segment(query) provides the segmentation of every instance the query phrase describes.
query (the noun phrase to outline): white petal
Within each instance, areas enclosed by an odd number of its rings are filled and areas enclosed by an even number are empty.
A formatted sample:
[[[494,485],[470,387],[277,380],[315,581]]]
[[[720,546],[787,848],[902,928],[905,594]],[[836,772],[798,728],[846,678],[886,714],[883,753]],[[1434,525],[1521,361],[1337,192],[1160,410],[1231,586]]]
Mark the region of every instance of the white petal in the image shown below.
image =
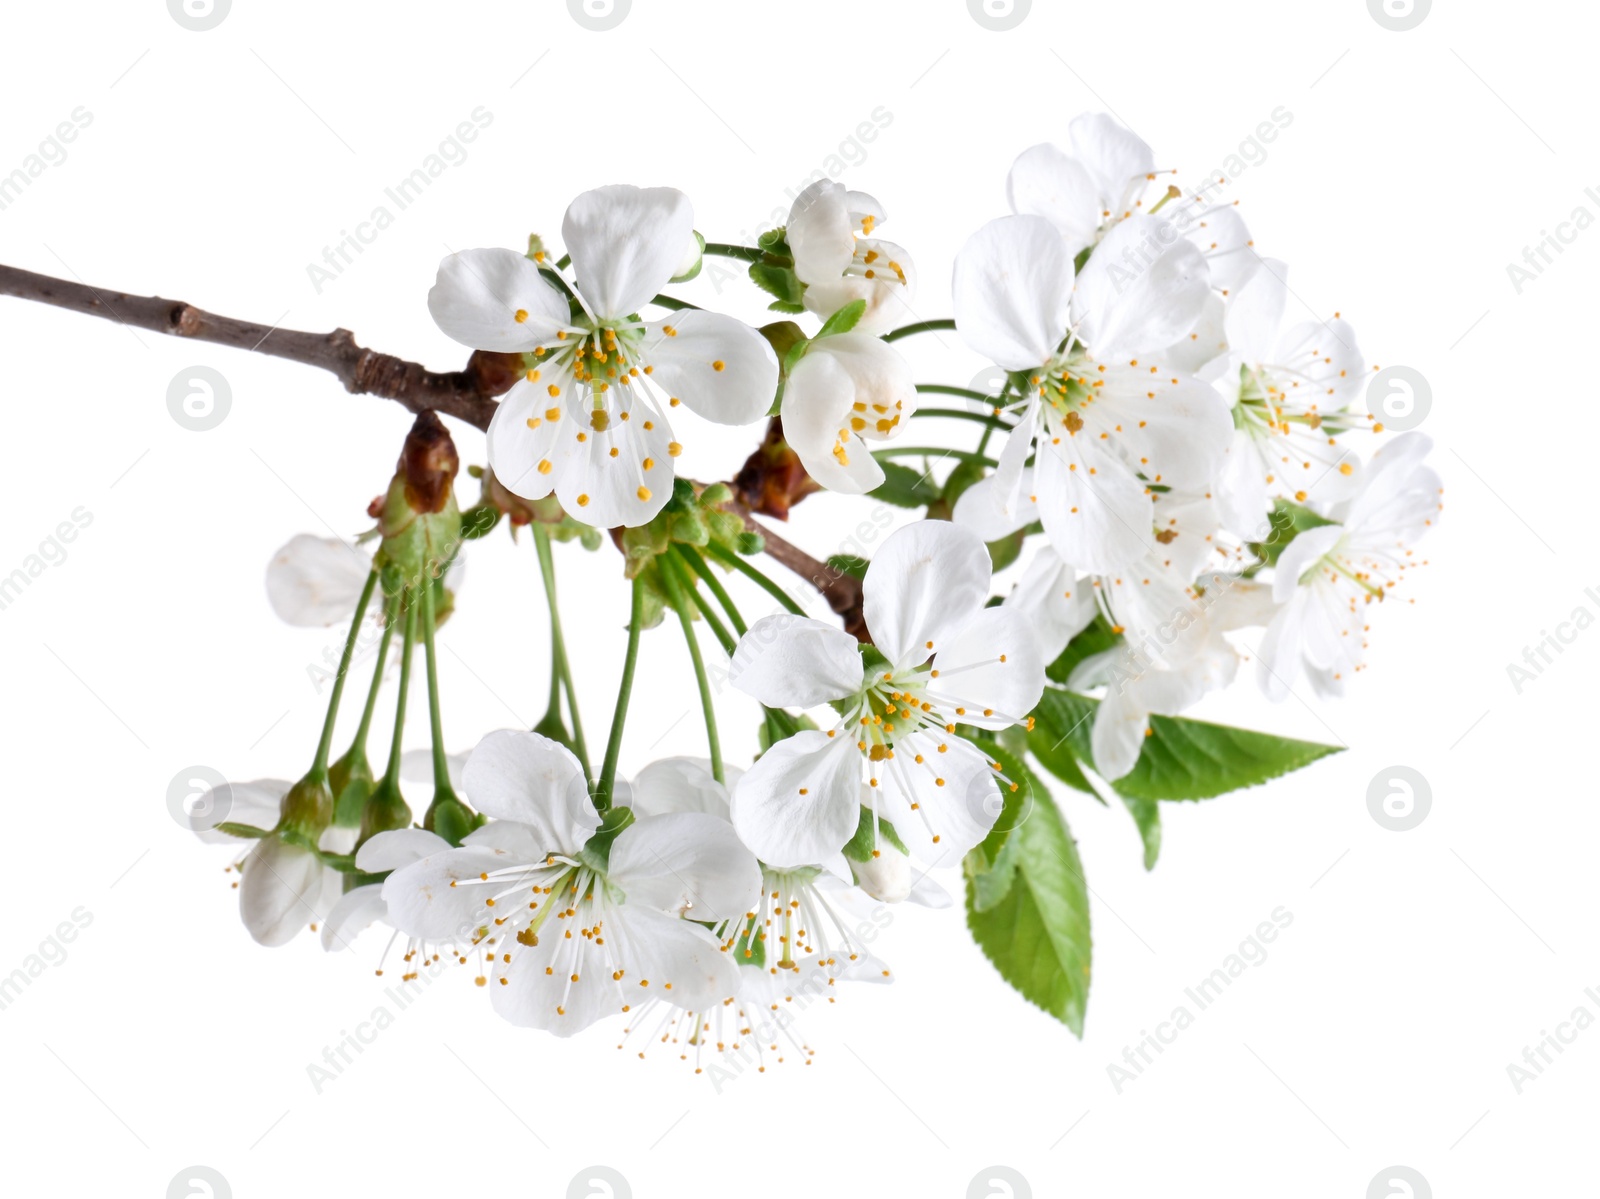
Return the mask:
[[[873,765],[879,785],[875,788],[874,802],[881,814],[890,820],[914,857],[936,868],[957,865],[966,852],[984,838],[1003,807],[995,786],[995,774],[982,754],[964,738],[923,731],[898,739],[893,758]]]
[[[1198,321],[1210,292],[1208,272],[1200,252],[1163,218],[1140,214],[1119,222],[1100,242],[1082,272],[1072,298],[1071,311],[1076,333],[1098,360],[1108,362],[1160,350],[1189,332]]]
[[[601,821],[589,798],[587,781],[579,763],[565,747],[539,734],[517,730],[501,730],[488,734],[476,748],[466,767],[464,781],[477,809],[492,818],[521,822],[537,831],[545,853],[574,853],[582,847]]]
[[[1112,217],[1122,215],[1115,209],[1133,186],[1141,184],[1154,170],[1154,155],[1147,143],[1103,113],[1084,113],[1073,119],[1069,127],[1072,156],[1084,165],[1098,188],[1103,206],[1112,210]]]
[[[1215,380],[1227,367],[1225,356],[1229,348],[1225,330],[1226,302],[1214,291],[1208,294],[1195,325],[1176,342],[1154,354],[1155,360],[1182,373],[1196,375],[1210,381]]]
[[[629,185],[609,185],[580,194],[568,208],[563,223],[563,240],[570,255],[578,289],[596,317],[602,320],[620,319],[642,308],[670,281],[683,256],[684,246],[693,239],[693,209],[686,195],[673,188],[640,188]]]
[[[564,462],[576,450],[575,433],[579,430],[562,402],[549,396],[547,388],[553,385],[565,390],[573,384],[569,373],[551,371],[536,385],[524,378],[502,397],[495,409],[487,433],[489,463],[498,481],[519,497],[536,500],[549,495],[554,486],[556,462]]]
[[[786,226],[785,239],[790,248],[797,277],[808,286],[840,277],[853,259],[856,237],[846,189],[834,180],[817,180],[801,192],[792,205]]]
[[[725,425],[745,425],[764,418],[771,407],[778,379],[778,362],[770,343],[759,332],[733,317],[702,310],[682,310],[649,325],[639,356],[653,368],[649,380],[703,418]]]
[[[743,845],[729,821],[701,812],[679,812],[641,818],[620,833],[610,849],[608,880],[626,894],[630,908],[642,905],[689,919],[716,924],[742,916],[756,906],[761,890],[761,871],[754,855]]]
[[[322,904],[325,867],[310,851],[273,836],[259,840],[243,862],[240,886],[240,915],[251,935],[258,943],[271,947],[287,944],[299,931],[325,917],[327,909]]]
[[[1319,561],[1336,547],[1345,536],[1346,528],[1336,523],[1306,530],[1299,533],[1282,552],[1274,569],[1274,599],[1279,603],[1287,603],[1299,586],[1304,575]]]
[[[729,683],[771,707],[809,707],[854,694],[862,686],[863,666],[857,639],[825,622],[781,612],[758,620],[738,643],[729,666]]]
[[[1041,521],[1051,544],[1063,558],[1093,573],[1102,574],[1126,568],[1146,553],[1153,541],[1151,505],[1145,487],[1125,463],[1099,448],[1097,442],[1080,437],[1063,437],[1057,446],[1041,437],[1034,482]]]
[[[553,472],[556,493],[566,511],[577,520],[600,527],[633,527],[648,523],[672,497],[674,478],[672,431],[664,417],[636,399],[625,421],[614,411],[604,430],[572,428],[571,455],[556,462]]]
[[[971,530],[987,543],[998,540],[1037,521],[1037,508],[1032,496],[1032,469],[1025,471],[1011,509],[1006,506],[999,475],[990,476],[969,486],[959,497],[951,517],[954,524]]]
[[[859,823],[861,754],[847,737],[814,730],[804,730],[774,745],[752,766],[732,792],[733,824],[741,839],[763,862],[780,869],[811,865],[834,856],[855,833]]]
[[[216,844],[229,843],[237,845],[240,840],[216,828],[217,824],[229,822],[267,830],[276,828],[281,814],[281,801],[292,785],[288,780],[265,779],[245,782],[229,782],[207,790],[186,809],[187,823],[202,842]]]
[[[987,549],[977,534],[946,521],[922,520],[892,533],[873,557],[863,582],[863,615],[876,645],[897,668],[913,666],[943,648],[944,642],[974,617],[988,599],[992,568]]]
[[[1197,200],[1206,207],[1186,221],[1180,220],[1186,235],[1199,249],[1207,262],[1210,284],[1214,291],[1231,295],[1244,285],[1261,267],[1263,260],[1254,250],[1249,230],[1233,204],[1210,204]]]
[[[493,896],[494,890],[487,885],[451,885],[461,880],[471,880],[476,884],[481,875],[520,864],[518,860],[502,851],[476,846],[464,846],[458,849],[449,849],[393,871],[382,885],[390,923],[407,935],[445,943],[468,944],[485,920],[485,899]]]
[[[955,260],[952,290],[953,308],[958,332],[972,350],[1007,370],[1033,369],[1049,361],[1068,326],[1074,277],[1072,255],[1052,224],[1039,216],[1012,216],[989,222],[969,239]]]
[[[1159,367],[1157,374],[1142,365],[1111,367],[1099,377],[1105,382],[1099,399],[1084,410],[1085,434],[1114,450],[1120,450],[1150,480],[1174,487],[1200,488],[1215,480],[1234,437],[1234,426],[1225,400],[1212,385]],[[1084,442],[1082,434],[1073,440]]]
[[[371,557],[339,539],[298,534],[276,552],[266,571],[266,590],[274,613],[288,624],[304,627],[326,627],[350,618],[373,567]]]
[[[1008,200],[1014,213],[1045,217],[1054,225],[1073,254],[1094,242],[1102,212],[1096,184],[1084,166],[1053,145],[1046,143],[1034,146],[1020,154],[1013,164],[1007,179]]]
[[[1276,702],[1281,702],[1289,693],[1302,668],[1303,630],[1306,613],[1313,600],[1308,591],[1298,591],[1283,605],[1268,625],[1257,650],[1258,682],[1264,694]]]
[[[806,309],[826,319],[845,306],[858,300],[864,301],[866,306],[853,331],[862,334],[877,334],[917,316],[910,306],[917,291],[917,269],[905,247],[882,239],[862,238],[857,242],[856,251],[863,261],[868,254],[876,255],[872,266],[864,268],[873,272],[873,277],[867,278],[864,272],[808,282],[804,297]]]
[[[1262,259],[1261,268],[1229,300],[1225,326],[1230,348],[1251,366],[1277,361],[1274,355],[1288,300],[1287,265],[1278,260]]]
[[[382,898],[382,884],[369,884],[352,889],[341,896],[322,923],[320,934],[323,950],[331,952],[348,948],[359,933],[376,921],[385,919],[386,906]]]
[[[428,296],[429,310],[439,328],[456,341],[473,348],[501,352],[529,351],[555,338],[556,332],[570,326],[568,303],[561,293],[543,278],[537,265],[524,255],[506,248],[485,248],[453,253],[441,262],[435,284]]]
[[[1091,580],[1078,581],[1076,569],[1062,560],[1053,548],[1046,546],[1041,548],[1025,571],[1005,605],[1021,613],[1030,626],[1041,656],[1047,662],[1054,661],[1076,635],[1093,622],[1098,610]]]
[[[1045,682],[1045,666],[1025,615],[1009,605],[982,609],[940,646],[932,664],[939,677],[930,681],[928,690],[960,700],[966,709],[957,719],[982,728],[998,729],[1022,722],[1039,702]]]
[[[863,440],[851,432],[849,420],[856,398],[856,385],[844,361],[832,354],[813,352],[807,354],[789,375],[783,402],[783,422],[785,439],[796,452],[810,477],[827,489],[844,494],[865,494],[883,483],[885,474]]]
[[[647,766],[632,780],[631,791],[627,804],[639,818],[680,812],[697,812],[711,815],[727,821],[731,819],[727,786],[715,779],[706,760],[686,757],[674,757],[656,761]],[[726,768],[730,786],[742,772]]]
[[[408,750],[402,754],[401,779],[405,781],[431,785],[434,780],[432,749],[419,749]],[[470,752],[446,753],[447,774],[453,788],[460,792],[464,791],[464,766],[471,756]]]
[[[1140,755],[1149,721],[1149,712],[1138,704],[1131,695],[1112,690],[1101,700],[1091,732],[1091,749],[1096,771],[1109,782],[1120,779],[1133,769]]]
[[[924,870],[914,881],[906,902],[931,909],[942,909],[952,907],[954,900],[950,893]]]
[[[356,854],[355,863],[358,869],[369,874],[385,873],[413,863],[431,855],[449,850],[449,843],[434,833],[420,828],[404,828],[378,833],[361,845]]]

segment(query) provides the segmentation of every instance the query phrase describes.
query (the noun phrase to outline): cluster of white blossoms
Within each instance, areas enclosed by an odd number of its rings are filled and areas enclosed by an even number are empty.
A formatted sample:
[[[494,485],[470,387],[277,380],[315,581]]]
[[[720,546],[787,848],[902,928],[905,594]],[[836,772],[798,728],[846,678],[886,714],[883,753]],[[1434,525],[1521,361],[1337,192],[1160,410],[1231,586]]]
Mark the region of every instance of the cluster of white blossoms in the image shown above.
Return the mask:
[[[1011,210],[974,232],[952,259],[953,320],[920,320],[911,254],[877,235],[887,216],[877,199],[823,179],[799,194],[786,225],[747,247],[706,242],[681,191],[616,185],[584,193],[565,212],[559,259],[544,244],[450,254],[427,300],[441,331],[506,365],[508,381],[488,425],[482,501],[464,511],[454,501],[455,447],[431,413],[418,421],[387,495],[374,503],[376,551],[300,536],[272,560],[267,587],[278,614],[298,625],[350,624],[315,765],[302,781],[235,784],[212,795],[207,839],[244,839],[240,911],[257,941],[279,946],[310,924],[332,951],[381,924],[408,977],[435,962],[470,963],[500,1017],[564,1036],[614,1018],[628,1046],[667,1043],[682,1057],[811,1058],[791,1013],[847,984],[891,977],[874,948],[887,904],[950,905],[933,872],[961,869],[972,931],[1009,982],[1078,1028],[1088,971],[1087,914],[1031,900],[1060,960],[1005,941],[1025,922],[997,920],[1015,877],[1053,869],[1028,838],[1071,837],[1039,774],[1145,801],[1197,797],[1244,785],[1214,760],[1187,763],[1203,790],[1181,795],[1139,763],[1158,726],[1233,681],[1248,658],[1266,695],[1341,693],[1362,664],[1370,618],[1401,584],[1442,504],[1424,434],[1391,436],[1360,406],[1368,370],[1346,321],[1295,316],[1284,264],[1259,255],[1235,205],[1176,187],[1141,139],[1097,113],[1017,157],[1005,187]],[[433,637],[460,588],[460,550],[502,520],[534,536],[552,619],[550,709],[533,731],[496,730],[463,758],[444,751]],[[628,655],[602,764],[589,759],[555,590],[552,546],[611,529],[633,590]],[[833,559],[812,579],[844,620],[816,620],[756,564],[787,507],[818,488],[925,511],[883,539],[870,561]],[[641,634],[671,614],[690,644],[709,755],[653,762],[626,781],[617,774]],[[760,328],[668,293],[694,280],[708,254],[740,260],[781,319]],[[944,328],[1003,374],[995,393],[916,381],[899,341]],[[724,761],[705,655],[721,655],[732,686],[759,703],[759,752],[742,770]],[[750,461],[709,485],[676,475],[695,420],[752,428]],[[378,660],[351,751],[329,763],[339,696],[359,649]],[[366,734],[398,640],[400,687],[387,770],[367,767]],[[401,749],[413,647],[426,652],[431,750]],[[943,418],[981,429],[981,441],[940,450],[899,443],[912,423]],[[758,597],[783,609],[747,623],[724,578]],[[1069,909],[1084,883],[1071,864],[1054,886]],[[403,793],[432,781],[433,799],[418,820]],[[1302,748],[1261,778],[1305,764],[1327,747]],[[1086,737],[1059,719],[1066,706],[1094,718]],[[1081,963],[1060,948],[1081,935]]]

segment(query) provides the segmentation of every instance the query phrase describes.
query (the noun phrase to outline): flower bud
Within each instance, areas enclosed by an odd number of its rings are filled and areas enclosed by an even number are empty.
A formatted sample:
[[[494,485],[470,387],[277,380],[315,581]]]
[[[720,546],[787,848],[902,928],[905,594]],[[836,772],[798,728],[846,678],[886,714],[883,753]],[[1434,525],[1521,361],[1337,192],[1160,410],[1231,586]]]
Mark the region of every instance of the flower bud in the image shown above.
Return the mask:
[[[850,865],[858,886],[868,895],[885,903],[900,903],[910,895],[912,883],[909,858],[882,840],[877,854],[862,862],[851,861]]]
[[[283,830],[295,833],[314,844],[331,822],[334,814],[334,797],[326,776],[307,775],[292,786],[281,801],[279,827]]]
[[[459,549],[462,538],[461,518],[452,486],[460,464],[452,439],[435,413],[427,410],[418,416],[406,440],[395,475],[378,511],[378,527],[383,539],[381,554],[384,562],[397,568],[407,583],[425,575],[436,578],[446,570]]]

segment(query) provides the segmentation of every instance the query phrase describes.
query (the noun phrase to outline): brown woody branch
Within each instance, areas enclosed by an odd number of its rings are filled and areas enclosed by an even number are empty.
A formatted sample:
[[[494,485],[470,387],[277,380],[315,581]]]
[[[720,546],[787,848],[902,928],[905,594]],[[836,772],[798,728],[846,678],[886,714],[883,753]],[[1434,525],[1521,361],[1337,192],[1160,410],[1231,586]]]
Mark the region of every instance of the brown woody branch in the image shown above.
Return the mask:
[[[353,394],[369,394],[396,401],[413,413],[436,411],[485,431],[495,410],[498,396],[513,386],[520,369],[515,357],[475,351],[463,371],[432,372],[419,364],[361,347],[348,329],[319,333],[290,330],[210,313],[181,301],[109,291],[0,264],[0,294],[92,315],[133,328],[277,357],[329,371]],[[854,634],[862,635],[860,583],[751,521],[746,511],[746,523],[765,538],[767,554],[816,586]]]

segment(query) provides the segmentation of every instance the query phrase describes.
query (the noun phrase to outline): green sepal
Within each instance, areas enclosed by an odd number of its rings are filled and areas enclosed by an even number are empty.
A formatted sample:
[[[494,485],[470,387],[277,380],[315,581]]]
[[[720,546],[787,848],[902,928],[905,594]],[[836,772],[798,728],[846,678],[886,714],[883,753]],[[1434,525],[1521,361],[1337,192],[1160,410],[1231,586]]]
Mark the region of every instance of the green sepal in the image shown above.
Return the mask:
[[[611,806],[603,815],[600,825],[576,856],[579,862],[602,875],[608,870],[610,848],[617,836],[635,821],[635,815],[631,808],[624,806]]]
[[[869,861],[879,854],[878,842],[874,834],[874,812],[862,805],[855,835],[843,846],[842,852],[847,859],[859,862]],[[876,831],[881,833],[885,841],[902,855],[909,856],[909,851],[889,820],[880,816],[876,819]]]
[[[816,336],[817,339],[848,332],[855,328],[866,312],[866,299],[857,299],[843,306],[826,319]]]
[[[1251,543],[1248,547],[1267,565],[1275,565],[1285,548],[1302,532],[1334,523],[1302,505],[1281,498],[1276,500],[1269,515],[1270,531],[1262,541]]]

